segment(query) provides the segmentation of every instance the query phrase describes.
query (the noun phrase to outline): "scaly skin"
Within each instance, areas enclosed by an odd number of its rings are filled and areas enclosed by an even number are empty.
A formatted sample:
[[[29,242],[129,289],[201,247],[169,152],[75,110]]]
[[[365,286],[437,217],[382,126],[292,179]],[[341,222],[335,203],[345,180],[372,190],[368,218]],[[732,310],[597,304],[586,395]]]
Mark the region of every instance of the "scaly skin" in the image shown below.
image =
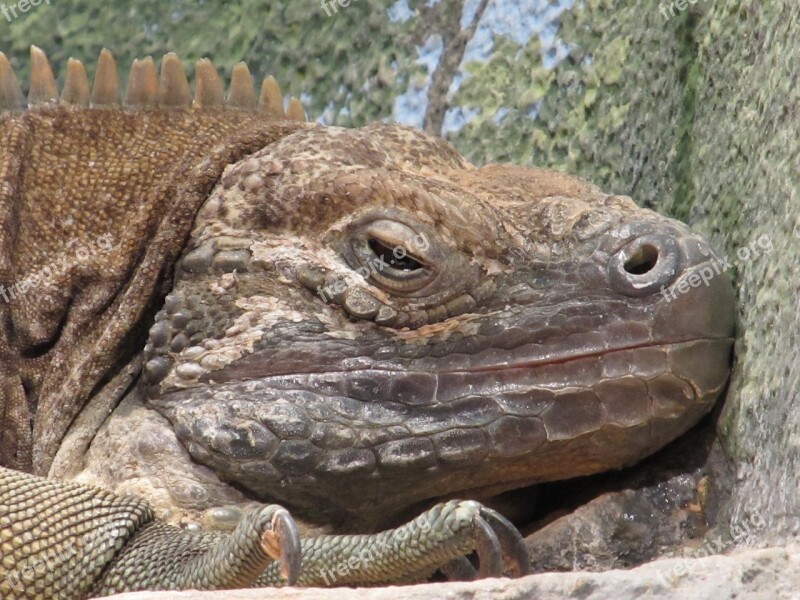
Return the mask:
[[[33,598],[75,600],[127,591],[154,589],[228,589],[250,586],[276,558],[282,558],[284,572],[293,583],[299,571],[299,539],[287,512],[279,506],[264,507],[247,515],[230,535],[184,531],[156,521],[149,506],[137,498],[122,498],[110,493],[77,485],[48,480],[0,467],[0,546],[3,550],[0,571],[0,592],[4,599]]]
[[[240,109],[248,93],[237,92],[237,110],[220,109],[211,80],[203,80],[194,110],[186,107],[188,88],[168,60],[160,89],[146,63],[129,87],[141,109],[49,105],[2,116],[0,155],[0,283],[7,287],[54,263],[67,265],[37,289],[37,302],[0,302],[1,460],[9,466],[145,497],[157,517],[182,524],[199,520],[215,526],[238,511],[218,506],[278,502],[319,532],[365,534],[304,536],[299,584],[389,583],[425,580],[438,566],[451,578],[477,575],[463,556],[477,549],[481,575],[524,574],[524,550],[513,526],[477,502],[506,490],[633,464],[681,434],[709,410],[728,379],[733,320],[733,291],[706,242],[680,224],[562,173],[505,165],[472,166],[446,143],[409,128],[386,123],[353,130],[315,126]],[[252,532],[238,542],[216,535],[177,531],[148,515],[108,554],[79,556],[69,569],[86,569],[82,591],[278,584],[274,565],[253,579],[270,555]],[[3,542],[22,544],[3,569],[16,572],[41,550],[14,494],[20,484],[69,489],[3,471],[9,517],[0,522]],[[112,241],[76,262],[66,238],[85,247],[102,234]],[[249,544],[240,569],[225,565],[225,543]],[[0,56],[0,104],[17,102]],[[62,518],[75,508],[59,495],[51,511],[34,518]],[[131,501],[82,490],[109,503],[126,515]],[[46,101],[55,85],[31,84],[32,96]],[[371,557],[342,572],[329,570],[365,553]],[[270,507],[247,513],[236,531],[250,527],[253,514],[270,514]],[[53,582],[37,574],[25,594]],[[296,554],[266,546],[287,565]],[[70,82],[73,104],[89,99]],[[45,533],[44,544],[61,543]]]

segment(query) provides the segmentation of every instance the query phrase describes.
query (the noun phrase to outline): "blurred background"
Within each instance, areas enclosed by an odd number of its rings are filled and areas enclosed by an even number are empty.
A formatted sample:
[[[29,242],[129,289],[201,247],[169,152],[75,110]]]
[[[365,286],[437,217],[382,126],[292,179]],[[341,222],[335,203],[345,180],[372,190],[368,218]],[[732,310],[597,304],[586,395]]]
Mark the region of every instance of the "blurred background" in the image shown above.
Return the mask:
[[[632,190],[630,174],[620,170],[622,139],[607,142],[621,132],[630,99],[620,102],[609,92],[617,82],[629,49],[619,36],[632,23],[618,18],[631,9],[609,9],[604,2],[588,2],[577,11],[570,0],[399,0],[393,3],[373,0],[278,0],[165,0],[48,0],[0,0],[0,49],[10,58],[22,82],[27,80],[29,44],[37,44],[48,54],[58,77],[70,56],[84,61],[91,78],[99,49],[107,47],[114,53],[124,78],[133,58],[151,55],[157,59],[169,50],[178,53],[191,76],[195,60],[207,56],[227,78],[234,63],[245,59],[255,76],[275,75],[285,93],[300,97],[310,118],[329,124],[357,126],[376,120],[397,120],[445,136],[474,162],[509,161],[568,169],[629,194]],[[596,147],[615,148],[598,153]]]

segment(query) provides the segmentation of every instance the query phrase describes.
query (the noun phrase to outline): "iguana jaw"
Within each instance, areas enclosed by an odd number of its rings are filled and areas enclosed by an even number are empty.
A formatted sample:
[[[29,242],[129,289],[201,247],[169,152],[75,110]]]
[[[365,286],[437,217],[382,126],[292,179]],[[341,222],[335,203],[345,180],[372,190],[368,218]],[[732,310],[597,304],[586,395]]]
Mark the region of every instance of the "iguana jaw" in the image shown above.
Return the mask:
[[[178,437],[194,458],[255,499],[279,501],[310,521],[373,528],[416,502],[488,487],[497,492],[527,484],[585,475],[632,464],[678,436],[705,414],[725,384],[732,341],[724,339],[673,344],[647,349],[665,356],[670,370],[658,373],[637,368],[634,360],[641,349],[623,350],[530,369],[514,369],[434,377],[394,371],[357,371],[275,377],[211,385],[206,388],[171,393],[152,404],[170,420]],[[438,398],[406,396],[409,403],[386,401],[385,391],[417,388],[421,391],[438,384]],[[367,381],[379,391],[371,402],[319,392],[333,388],[363,390]],[[606,372],[608,376],[599,382],[586,376]],[[624,364],[634,375],[618,373]]]

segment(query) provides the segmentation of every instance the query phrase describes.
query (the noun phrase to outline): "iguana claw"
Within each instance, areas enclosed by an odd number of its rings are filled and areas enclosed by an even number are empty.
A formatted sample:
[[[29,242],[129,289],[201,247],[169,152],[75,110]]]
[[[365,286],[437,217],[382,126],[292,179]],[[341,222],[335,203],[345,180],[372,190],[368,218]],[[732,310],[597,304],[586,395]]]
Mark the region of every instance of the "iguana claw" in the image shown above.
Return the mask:
[[[278,508],[272,518],[271,527],[262,534],[261,542],[262,548],[267,554],[279,563],[279,571],[288,586],[294,585],[300,576],[302,559],[300,538],[297,526],[287,510]]]
[[[523,538],[514,525],[494,510],[481,506],[473,521],[473,532],[475,547],[479,565],[478,571],[466,557],[459,557],[444,565],[440,570],[450,581],[470,581],[482,578],[504,576],[519,577],[527,574],[529,570],[529,561]]]
[[[480,512],[480,517],[491,529],[499,542],[502,555],[502,563],[506,565],[503,572],[511,577],[520,577],[530,573],[530,564],[527,550],[523,538],[515,526],[498,512],[483,506]]]
[[[270,526],[261,534],[261,549],[271,558],[277,562],[277,574],[282,579],[281,584],[290,585],[295,585],[300,575],[302,564],[302,550],[299,530],[289,511],[281,507],[276,506],[270,521]],[[203,528],[208,530],[231,533],[236,527],[250,511],[259,509],[259,505],[241,506],[230,505],[209,509],[204,513],[200,523]]]
[[[482,517],[479,513],[476,517],[473,524],[473,533],[475,540],[475,550],[478,556],[479,562],[479,569],[478,574],[480,578],[493,577],[497,577],[502,576],[503,568],[503,558],[499,541],[497,536],[490,526]]]

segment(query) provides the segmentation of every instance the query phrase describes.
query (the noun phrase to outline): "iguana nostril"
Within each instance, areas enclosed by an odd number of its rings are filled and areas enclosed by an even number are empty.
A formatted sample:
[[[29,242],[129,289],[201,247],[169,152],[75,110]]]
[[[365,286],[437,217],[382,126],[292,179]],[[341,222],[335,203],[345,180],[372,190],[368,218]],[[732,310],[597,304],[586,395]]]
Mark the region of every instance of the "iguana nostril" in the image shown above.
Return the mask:
[[[652,270],[656,265],[658,260],[659,254],[658,248],[651,244],[643,244],[624,262],[624,269],[629,273],[635,275],[642,275]]]
[[[677,278],[684,266],[685,258],[680,246],[673,236],[658,234],[648,234],[632,240],[612,256],[609,262],[608,269],[610,282],[615,291],[628,296],[637,297],[648,295],[668,286]]]

